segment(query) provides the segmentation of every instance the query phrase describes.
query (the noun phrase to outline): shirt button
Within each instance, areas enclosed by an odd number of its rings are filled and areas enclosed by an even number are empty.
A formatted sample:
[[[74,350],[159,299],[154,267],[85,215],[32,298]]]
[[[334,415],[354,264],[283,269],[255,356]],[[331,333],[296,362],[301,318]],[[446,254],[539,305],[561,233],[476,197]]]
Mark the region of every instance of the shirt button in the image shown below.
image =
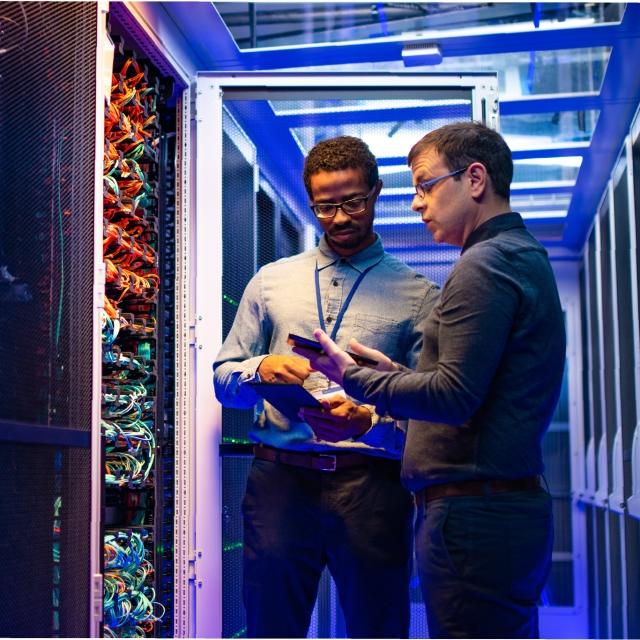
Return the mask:
[[[333,286],[338,286],[338,280],[334,279],[332,282]]]
[[[331,316],[327,316],[329,317],[326,317],[326,323],[329,324],[333,321],[333,318]]]

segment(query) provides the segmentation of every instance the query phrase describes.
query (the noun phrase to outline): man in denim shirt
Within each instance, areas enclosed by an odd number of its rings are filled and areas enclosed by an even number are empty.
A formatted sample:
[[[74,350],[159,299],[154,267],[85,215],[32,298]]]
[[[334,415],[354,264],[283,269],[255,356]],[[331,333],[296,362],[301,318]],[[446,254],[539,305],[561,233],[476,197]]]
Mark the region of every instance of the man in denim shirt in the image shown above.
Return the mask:
[[[349,637],[407,637],[409,629],[409,583],[412,559],[413,500],[400,483],[399,466],[405,433],[389,417],[376,415],[372,407],[358,404],[335,388],[324,394],[330,384],[325,375],[312,371],[307,360],[293,354],[286,338],[290,332],[308,337],[319,322],[346,348],[351,337],[377,347],[408,367],[413,367],[419,354],[425,319],[438,298],[437,286],[384,252],[379,237],[373,232],[374,204],[382,186],[374,156],[360,139],[344,136],[316,144],[305,161],[304,180],[315,213],[324,233],[316,249],[266,265],[255,275],[246,288],[232,328],[214,364],[215,395],[225,407],[248,408],[261,401],[249,383],[255,381],[299,383],[322,400],[323,409],[303,409],[298,421],[290,421],[267,401],[250,435],[257,444],[242,509],[244,517],[244,599],[249,637],[306,637],[322,571],[327,565],[335,581]]]
[[[402,464],[403,484],[416,493],[419,510],[416,531],[416,556],[431,637],[502,638],[539,637],[537,603],[550,569],[553,538],[551,497],[538,483],[543,469],[541,441],[553,415],[561,387],[566,351],[564,321],[556,284],[546,251],[524,226],[521,216],[510,209],[509,195],[513,166],[510,150],[499,134],[478,123],[451,124],[429,133],[412,148],[408,159],[416,191],[412,206],[421,216],[435,240],[462,247],[461,255],[443,287],[441,298],[427,320],[422,351],[415,373],[397,366],[382,354],[352,343],[353,351],[379,360],[379,370],[362,369],[320,331],[314,332],[329,356],[311,357],[312,365],[342,384],[350,395],[374,403],[378,411],[410,420]]]

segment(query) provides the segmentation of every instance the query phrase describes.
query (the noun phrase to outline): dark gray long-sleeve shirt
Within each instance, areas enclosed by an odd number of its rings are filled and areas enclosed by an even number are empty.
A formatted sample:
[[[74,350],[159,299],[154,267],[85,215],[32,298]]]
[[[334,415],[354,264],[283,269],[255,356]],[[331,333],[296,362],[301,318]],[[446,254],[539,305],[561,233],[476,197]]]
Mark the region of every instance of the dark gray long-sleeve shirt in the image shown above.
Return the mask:
[[[414,491],[429,485],[473,478],[519,478],[543,472],[541,439],[549,424],[557,402],[564,368],[566,343],[564,321],[554,276],[545,249],[527,231],[518,213],[507,213],[490,219],[470,235],[442,291],[441,299],[427,319],[422,350],[415,372],[381,373],[353,366],[347,369],[343,386],[350,395],[375,404],[378,413],[410,419],[403,458],[403,480]]]

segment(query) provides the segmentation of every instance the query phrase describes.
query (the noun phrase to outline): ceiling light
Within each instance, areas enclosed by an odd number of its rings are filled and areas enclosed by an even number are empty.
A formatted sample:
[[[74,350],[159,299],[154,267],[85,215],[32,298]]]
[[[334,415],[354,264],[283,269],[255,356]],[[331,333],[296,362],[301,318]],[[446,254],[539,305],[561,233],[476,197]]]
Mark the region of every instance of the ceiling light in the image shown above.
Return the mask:
[[[433,29],[421,31],[408,31],[401,34],[404,39],[415,39],[419,38],[430,39],[443,39],[497,35],[527,33],[531,31],[531,21],[519,21],[521,22],[490,24],[483,24],[453,29]],[[561,29],[581,28],[595,25],[595,17],[579,17],[562,20],[543,20],[537,30],[542,31],[551,31]]]
[[[415,215],[397,216],[383,217],[379,215],[376,218],[376,226],[393,226],[416,225],[424,224],[419,215]],[[524,220],[558,220],[566,218],[568,213],[567,210],[549,210],[547,211],[523,212],[519,213]]]
[[[525,158],[514,160],[514,165],[518,166],[522,165],[543,166],[558,166],[574,168],[578,168],[582,165],[583,157],[581,156],[558,156],[560,157],[537,158]]]
[[[402,59],[405,67],[428,65],[436,65],[442,63],[442,54],[440,48],[437,44],[422,43],[404,44],[402,51]]]
[[[566,218],[568,214],[568,210],[551,210],[549,211],[543,211],[521,212],[521,217],[524,219],[561,219]]]
[[[405,164],[399,164],[397,165],[379,166],[378,173],[379,171],[379,175],[386,175],[399,173],[406,172],[410,172],[410,167]]]

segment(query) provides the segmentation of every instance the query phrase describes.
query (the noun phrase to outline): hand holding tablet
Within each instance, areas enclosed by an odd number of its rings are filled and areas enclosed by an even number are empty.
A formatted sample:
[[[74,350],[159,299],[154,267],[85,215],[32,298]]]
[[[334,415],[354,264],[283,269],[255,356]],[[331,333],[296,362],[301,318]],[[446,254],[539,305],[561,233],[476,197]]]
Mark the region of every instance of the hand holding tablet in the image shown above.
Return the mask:
[[[291,421],[296,422],[300,422],[299,412],[302,407],[312,407],[318,409],[322,409],[322,404],[301,385],[289,383],[249,382],[253,389]]]
[[[288,344],[298,347],[316,352],[320,354],[324,352],[321,344],[318,341],[294,334],[289,333],[287,340]],[[376,360],[348,351],[345,352],[360,366],[366,366],[374,368],[379,364]]]

